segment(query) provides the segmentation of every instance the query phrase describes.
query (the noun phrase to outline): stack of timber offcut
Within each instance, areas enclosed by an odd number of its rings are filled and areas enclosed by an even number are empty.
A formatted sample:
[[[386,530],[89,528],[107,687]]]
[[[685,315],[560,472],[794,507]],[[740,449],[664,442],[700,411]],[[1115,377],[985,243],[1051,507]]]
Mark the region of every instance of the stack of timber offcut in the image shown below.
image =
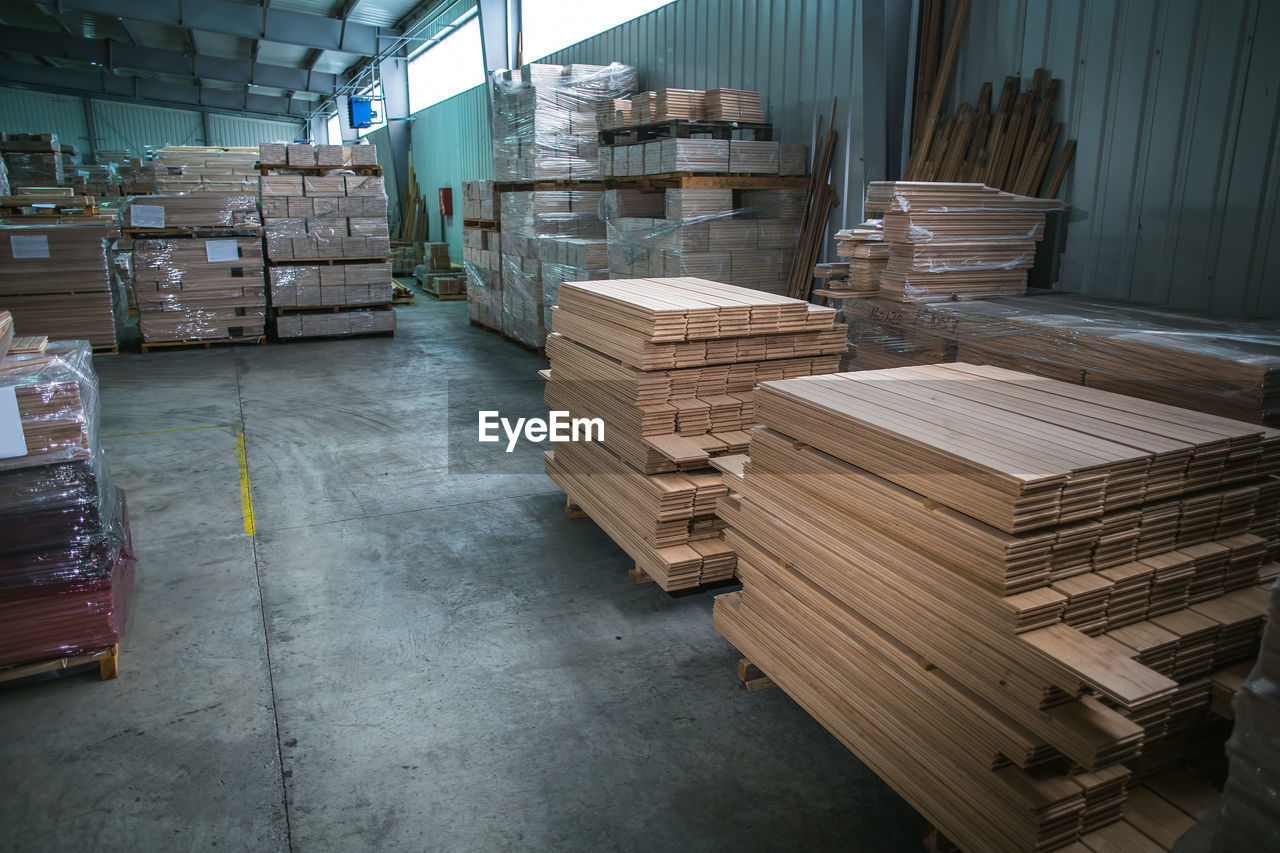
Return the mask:
[[[754,123],[764,123],[764,117],[760,94],[752,91],[720,88],[707,90],[705,94],[706,110],[705,118],[709,120],[724,120]]]
[[[883,213],[884,238],[890,245],[887,264],[881,275],[880,291],[888,298],[904,301],[932,302],[1024,294],[1028,272],[1034,261],[1036,243],[1043,237],[1046,211],[1064,209],[1061,202],[1013,195],[978,184],[899,182],[874,182],[869,186],[866,209]]]
[[[733,577],[734,561],[721,536],[714,500],[726,493],[721,476],[710,468],[712,458],[742,453],[749,439],[746,431],[756,424],[752,390],[761,381],[834,372],[844,348],[844,329],[833,324],[835,311],[794,300],[695,278],[567,282],[560,286],[560,303],[552,311],[553,334],[546,340],[551,369],[545,397],[549,406],[578,418],[600,418],[604,423],[603,443],[563,442],[547,458],[546,473],[635,560],[638,569],[666,590],[688,588]]]
[[[715,626],[750,660],[850,748],[950,839],[966,850],[1079,850],[1154,849],[1170,777],[1220,751],[1229,726],[1213,714],[1216,675],[1256,656],[1268,601],[1265,585],[1275,577],[1279,434],[1265,428],[1002,369],[956,363],[767,382],[755,394],[756,418],[767,428],[753,431],[746,469],[720,507],[744,589],[716,599]]]

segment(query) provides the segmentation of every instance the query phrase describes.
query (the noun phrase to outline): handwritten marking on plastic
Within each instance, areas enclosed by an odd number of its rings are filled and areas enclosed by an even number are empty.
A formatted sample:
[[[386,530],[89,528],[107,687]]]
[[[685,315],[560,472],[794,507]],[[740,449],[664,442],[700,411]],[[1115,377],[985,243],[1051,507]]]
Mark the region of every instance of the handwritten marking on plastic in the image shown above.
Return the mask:
[[[16,396],[16,387],[0,387],[0,458],[24,457],[28,452]]]

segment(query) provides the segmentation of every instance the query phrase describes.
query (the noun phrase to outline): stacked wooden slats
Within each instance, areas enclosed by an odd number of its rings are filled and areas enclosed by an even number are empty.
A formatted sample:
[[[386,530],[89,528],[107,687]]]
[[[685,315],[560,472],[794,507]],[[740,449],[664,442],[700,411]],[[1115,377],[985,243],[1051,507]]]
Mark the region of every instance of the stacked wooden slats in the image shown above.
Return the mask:
[[[564,442],[547,459],[547,473],[665,590],[688,588],[733,576],[732,551],[722,541],[714,500],[727,492],[719,475],[708,469],[712,457],[743,452],[754,424],[753,391],[758,382],[838,370],[844,330],[833,325],[834,311],[741,288],[693,278],[667,279],[564,282],[552,322],[556,332],[546,339],[551,371],[546,393],[547,405],[576,417],[599,418],[605,423],[602,443]]]
[[[837,256],[847,259],[847,276],[842,287],[859,292],[874,292],[879,290],[881,277],[889,258],[891,244],[885,241],[883,221],[871,219],[854,228],[839,230],[835,236],[837,244]]]
[[[0,359],[3,359],[9,352],[14,342],[14,328],[12,316],[8,310],[0,311]]]
[[[726,120],[757,123],[764,123],[764,116],[759,93],[754,91],[719,88],[707,90],[705,94],[706,102],[706,118],[712,120]]]
[[[1212,675],[1255,655],[1268,602],[1259,580],[1274,575],[1276,506],[1272,497],[1280,455],[1279,435],[1263,428],[994,368],[956,364],[767,382],[755,395],[756,416],[768,429],[753,431],[749,462],[720,507],[745,590],[716,599],[716,628],[964,850],[1058,849],[1077,841],[1097,851],[1117,836],[1148,838],[1149,819],[1164,806],[1136,788],[1133,813],[1112,829],[1127,809],[1123,790],[1132,773],[1157,785],[1157,774],[1190,758],[1196,744],[1214,743]]]
[[[1021,294],[1025,292],[1027,270],[1033,265],[1036,243],[1043,237],[1045,212],[1063,207],[1057,202],[1012,195],[978,184],[903,182],[873,182],[868,189],[867,209],[884,212],[883,231],[889,246],[888,261],[881,275],[881,290],[886,297],[904,301],[926,302]]]

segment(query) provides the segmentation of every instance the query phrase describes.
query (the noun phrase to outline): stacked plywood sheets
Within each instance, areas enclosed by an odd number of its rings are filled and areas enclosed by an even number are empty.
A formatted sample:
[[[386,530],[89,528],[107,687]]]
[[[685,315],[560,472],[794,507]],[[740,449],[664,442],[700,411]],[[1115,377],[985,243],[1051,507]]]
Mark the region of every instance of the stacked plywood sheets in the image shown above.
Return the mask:
[[[1260,428],[993,368],[957,364],[767,382],[755,396],[756,415],[769,429],[755,431],[745,472],[721,507],[745,590],[716,600],[716,627],[944,832],[967,849],[1054,849],[1129,829],[1102,829],[1121,818],[1126,777],[1160,772],[1186,758],[1191,744],[1215,736],[1204,725],[1211,701],[1208,676],[1256,653],[1267,600],[1256,584],[1274,547],[1274,517],[1269,495],[1276,462],[1275,435]],[[1030,809],[1008,789],[1051,793]]]
[[[882,291],[887,297],[907,301],[929,302],[1024,294],[1027,270],[1033,265],[1036,242],[1043,237],[1045,211],[1063,209],[1062,202],[1018,196],[976,184],[909,182],[872,183],[868,191],[867,210],[884,212],[884,237],[891,244],[888,262],[882,276]]]
[[[256,235],[249,237],[138,239],[133,241],[134,290],[139,312],[139,325],[145,342],[211,340],[259,336],[264,333],[266,306],[261,238]]]
[[[17,335],[47,334],[55,338],[89,340],[94,347],[115,347],[116,337],[107,242],[119,234],[117,228],[98,225],[65,224],[38,226],[0,226],[0,304],[12,312]]]
[[[258,200],[256,191],[234,195],[204,194],[186,196],[174,195],[153,195],[130,199],[123,207],[124,227],[130,230],[136,229],[164,231],[181,230],[246,230],[259,228],[262,223],[258,209]]]
[[[553,409],[568,411],[574,417],[599,418],[604,424],[603,439],[594,444],[565,442],[548,458],[547,473],[618,542],[647,574],[669,591],[732,577],[733,559],[720,537],[721,525],[715,516],[715,499],[728,493],[718,473],[708,470],[712,457],[742,452],[755,422],[752,393],[759,381],[835,371],[843,330],[833,327],[834,311],[701,279],[564,282],[552,323],[558,331],[546,340],[552,368],[545,399]],[[700,363],[655,367],[645,357],[646,346],[660,349],[695,345],[703,351]],[[791,347],[770,351],[767,340],[790,334]],[[707,351],[715,352],[716,363],[707,362]],[[834,343],[824,351],[824,334]]]

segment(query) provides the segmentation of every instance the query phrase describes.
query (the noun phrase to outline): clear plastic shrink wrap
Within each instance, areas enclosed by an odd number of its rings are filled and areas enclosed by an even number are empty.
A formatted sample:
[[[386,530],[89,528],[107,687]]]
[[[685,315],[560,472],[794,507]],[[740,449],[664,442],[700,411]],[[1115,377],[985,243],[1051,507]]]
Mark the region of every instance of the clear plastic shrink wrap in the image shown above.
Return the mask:
[[[956,361],[995,365],[1235,419],[1274,425],[1280,422],[1280,326],[1271,322],[1217,318],[1190,312],[1121,303],[1068,294],[1050,294],[1024,297],[913,305],[884,299],[845,300],[843,314],[849,325],[854,369]]]
[[[44,354],[11,356],[0,362],[0,389],[12,388],[17,399],[27,454],[0,459],[0,666],[50,659],[109,646],[120,641],[127,620],[135,566],[123,493],[112,485],[100,444],[97,382],[92,367],[92,354],[87,342],[50,343]]]
[[[526,181],[556,179],[596,180],[602,177],[599,168],[597,107],[602,103],[626,97],[637,90],[636,69],[616,62],[606,66],[533,64],[511,71],[496,72],[491,78],[494,108],[492,134],[496,180],[501,181]]]
[[[784,295],[799,232],[804,190],[668,189],[664,191],[612,190],[605,193],[601,206],[606,225],[610,277],[615,278],[694,276]]]
[[[262,335],[266,312],[261,239],[256,236],[211,238],[135,239],[133,252],[134,286],[139,312],[139,325],[145,342],[217,339]]]

